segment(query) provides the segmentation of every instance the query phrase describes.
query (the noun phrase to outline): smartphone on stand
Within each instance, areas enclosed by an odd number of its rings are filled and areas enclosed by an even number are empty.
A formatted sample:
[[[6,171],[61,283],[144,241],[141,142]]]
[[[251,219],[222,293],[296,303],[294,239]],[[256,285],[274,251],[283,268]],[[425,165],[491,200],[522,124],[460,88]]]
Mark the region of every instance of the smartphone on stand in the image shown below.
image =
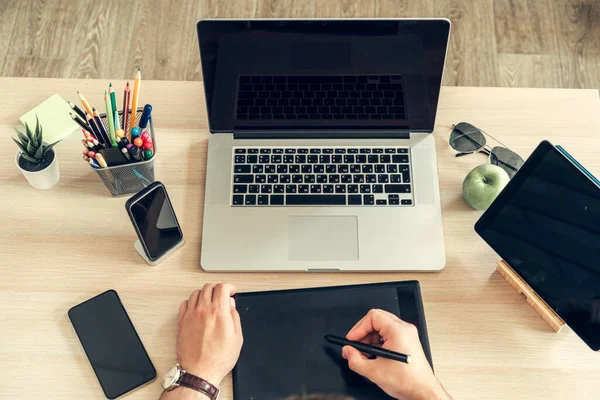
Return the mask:
[[[125,206],[139,240],[133,245],[148,264],[153,265],[157,264],[163,260],[184,244],[184,237],[165,187],[161,182],[156,181],[139,192],[127,201]]]

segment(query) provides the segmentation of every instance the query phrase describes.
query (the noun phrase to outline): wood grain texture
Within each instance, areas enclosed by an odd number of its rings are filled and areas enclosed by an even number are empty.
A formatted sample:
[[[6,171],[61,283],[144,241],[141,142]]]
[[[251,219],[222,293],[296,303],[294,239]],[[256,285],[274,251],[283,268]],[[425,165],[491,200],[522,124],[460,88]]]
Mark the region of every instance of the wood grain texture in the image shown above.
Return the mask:
[[[558,35],[558,52],[561,63],[561,73],[564,87],[591,87],[600,88],[600,2],[593,0],[572,0],[567,2],[560,2],[554,5],[554,12]]]
[[[139,64],[144,70],[146,79],[202,80],[195,25],[199,18],[257,18],[448,17],[453,24],[444,83],[450,85],[550,87],[552,86],[600,88],[600,2],[593,0],[360,0],[182,0],[175,3],[156,0],[117,0],[89,2],[85,0],[3,0],[0,5],[0,76],[21,76],[128,79]]]
[[[558,55],[543,54],[516,54],[500,53],[497,60],[498,64],[499,82],[499,86],[510,87],[535,87],[558,88],[562,87],[561,64],[560,59]]]
[[[553,0],[538,0],[534,1],[514,0],[493,0],[497,51],[501,53],[544,54],[556,54],[557,50],[556,35],[553,11]]]
[[[566,325],[562,319],[518,274],[514,270],[514,269],[503,260],[497,261],[497,271],[516,292],[525,296],[527,303],[531,306],[534,311],[541,316],[555,332],[560,332]]]
[[[457,159],[446,141],[452,124],[466,119],[495,136],[525,158],[543,138],[563,144],[568,131],[568,150],[593,173],[600,176],[600,159],[596,156],[600,143],[600,102],[597,90],[580,90],[443,87],[434,136],[436,142],[447,261],[446,268],[438,273],[351,273],[345,274],[270,273],[205,273],[199,268],[208,129],[201,82],[144,81],[141,102],[151,101],[161,154],[156,159],[156,177],[166,185],[186,237],[186,245],[159,266],[149,268],[132,248],[136,237],[124,211],[125,198],[112,198],[94,172],[81,159],[79,135],[72,135],[57,146],[62,180],[52,190],[41,192],[31,189],[14,164],[15,147],[9,140],[19,116],[55,92],[72,101],[83,87],[91,104],[100,104],[107,80],[17,79],[0,78],[0,153],[0,206],[4,213],[0,233],[0,320],[0,368],[3,372],[0,398],[103,399],[102,392],[66,317],[67,308],[109,288],[117,290],[160,375],[175,359],[176,318],[180,301],[207,282],[229,281],[241,291],[294,288],[417,279],[421,284],[436,373],[455,399],[494,400],[517,399],[596,399],[600,389],[598,357],[567,328],[556,335],[495,271],[497,256],[473,231],[473,225],[482,213],[470,209],[460,196],[463,176],[487,159],[479,154]],[[128,399],[158,399],[160,380],[129,395]],[[232,400],[230,379],[223,385],[223,399]],[[101,250],[92,252],[84,250],[92,245]],[[125,81],[112,81],[118,89]],[[36,376],[36,384],[31,386],[31,376]]]

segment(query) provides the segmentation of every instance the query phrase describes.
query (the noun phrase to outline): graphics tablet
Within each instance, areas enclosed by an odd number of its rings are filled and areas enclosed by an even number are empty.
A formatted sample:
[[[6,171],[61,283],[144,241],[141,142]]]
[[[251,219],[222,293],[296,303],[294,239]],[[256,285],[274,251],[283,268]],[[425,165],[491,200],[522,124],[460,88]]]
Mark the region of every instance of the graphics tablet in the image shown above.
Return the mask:
[[[589,347],[596,351],[600,350],[600,186],[598,181],[562,148],[545,141],[540,144],[522,167],[476,224],[474,229],[538,294],[573,330]]]
[[[391,398],[375,385],[350,370],[347,361],[341,357],[341,348],[327,343],[324,339],[325,334],[344,336],[372,307],[388,311],[417,326],[425,354],[431,364],[431,357],[419,285],[416,281],[375,284],[237,294],[236,304],[241,320],[244,337],[244,343],[239,360],[233,372],[234,399],[250,400],[254,399],[267,400],[300,399],[318,394],[336,395],[357,400],[386,400]]]

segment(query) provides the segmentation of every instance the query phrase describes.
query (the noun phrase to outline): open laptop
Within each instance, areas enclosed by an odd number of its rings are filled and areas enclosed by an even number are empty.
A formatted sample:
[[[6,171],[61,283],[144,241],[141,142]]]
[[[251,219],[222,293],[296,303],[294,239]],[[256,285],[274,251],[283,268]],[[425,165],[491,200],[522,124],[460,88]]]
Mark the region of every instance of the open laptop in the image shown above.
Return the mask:
[[[443,269],[445,263],[444,244],[435,145],[432,137],[451,23],[446,19],[272,20],[201,20],[197,25],[210,131],[208,151],[201,262],[204,271],[431,271]]]

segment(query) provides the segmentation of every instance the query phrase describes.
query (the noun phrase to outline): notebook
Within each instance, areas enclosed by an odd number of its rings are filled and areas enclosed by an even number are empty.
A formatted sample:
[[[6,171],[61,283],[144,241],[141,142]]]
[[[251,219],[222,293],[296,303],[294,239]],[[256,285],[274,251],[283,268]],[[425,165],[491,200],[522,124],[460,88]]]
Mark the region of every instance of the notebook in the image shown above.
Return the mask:
[[[34,108],[19,118],[23,125],[27,124],[34,131],[36,124],[36,116],[38,117],[42,130],[43,141],[49,144],[65,138],[74,131],[78,129],[79,125],[68,115],[72,111],[67,102],[58,94],[54,94]]]
[[[331,394],[350,396],[357,400],[391,399],[383,391],[369,381],[349,370],[346,360],[341,357],[341,348],[326,343],[322,337],[326,334],[344,336],[372,307],[388,311],[417,326],[426,356],[431,364],[431,355],[419,285],[417,281],[375,284],[237,294],[236,299],[237,309],[240,314],[244,336],[244,345],[237,365],[233,372],[234,399],[280,400],[294,395]]]

